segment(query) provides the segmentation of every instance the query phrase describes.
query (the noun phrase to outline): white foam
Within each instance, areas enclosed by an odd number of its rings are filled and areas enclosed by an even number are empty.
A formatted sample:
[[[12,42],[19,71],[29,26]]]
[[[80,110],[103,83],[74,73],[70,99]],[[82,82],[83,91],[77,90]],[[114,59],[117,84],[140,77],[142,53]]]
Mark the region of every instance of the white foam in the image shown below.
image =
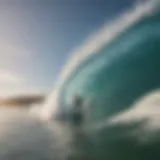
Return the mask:
[[[139,122],[143,121],[146,122],[139,127],[141,128],[135,128],[135,130],[130,134],[135,134],[135,136],[138,136],[143,135],[144,132],[146,135],[156,131],[160,129],[160,89],[149,94],[148,94],[139,100],[135,102],[135,103],[132,107],[117,114],[111,117],[105,119],[99,122],[98,122],[88,126],[86,130],[90,132],[97,132],[102,130],[107,127],[111,126],[126,125],[132,124],[135,122]]]

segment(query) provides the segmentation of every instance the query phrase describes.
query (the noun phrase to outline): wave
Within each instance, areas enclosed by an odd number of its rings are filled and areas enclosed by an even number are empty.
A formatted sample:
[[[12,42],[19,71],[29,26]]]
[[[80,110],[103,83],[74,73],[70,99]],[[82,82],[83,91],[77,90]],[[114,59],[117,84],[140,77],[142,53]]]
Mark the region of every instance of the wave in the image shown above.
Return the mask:
[[[103,106],[103,108],[99,106],[98,112],[94,111],[97,117],[103,117],[101,112],[108,113],[112,113],[111,105],[114,109],[114,111],[129,105],[132,101],[151,88],[157,87],[157,82],[152,80],[155,85],[148,86],[149,79],[148,75],[153,75],[153,73],[157,74],[157,70],[159,67],[158,62],[155,64],[151,63],[156,60],[151,55],[154,51],[154,47],[157,47],[157,51],[153,54],[157,58],[159,58],[159,39],[160,33],[158,29],[160,24],[159,21],[159,1],[146,1],[148,2],[136,4],[133,9],[126,12],[121,15],[116,19],[111,21],[105,25],[95,34],[90,37],[78,48],[73,52],[71,57],[61,73],[52,93],[47,98],[44,106],[42,110],[42,116],[46,118],[50,117],[52,114],[56,114],[60,108],[69,108],[69,100],[77,93],[86,98],[89,99],[90,97],[96,99],[96,105]],[[147,82],[141,91],[138,93],[134,90],[132,92],[131,98],[127,97],[128,92],[127,88],[128,86],[130,90],[134,83],[139,88],[138,84],[143,83],[142,80]],[[127,78],[129,76],[137,82],[135,83]],[[111,106],[106,110],[104,112],[104,106]],[[138,78],[133,78],[132,74],[136,74]],[[151,73],[145,72],[146,69],[149,69]],[[147,65],[152,65],[154,68],[147,67]],[[121,106],[119,101],[125,101],[125,103],[123,102]],[[138,68],[142,71],[137,72]],[[141,74],[145,74],[144,78]],[[132,93],[136,92],[136,96]],[[121,99],[126,97],[126,99],[122,100]],[[123,96],[120,95],[124,92]],[[137,68],[133,66],[139,66]],[[145,65],[141,67],[140,65]],[[145,60],[142,59],[149,59]]]

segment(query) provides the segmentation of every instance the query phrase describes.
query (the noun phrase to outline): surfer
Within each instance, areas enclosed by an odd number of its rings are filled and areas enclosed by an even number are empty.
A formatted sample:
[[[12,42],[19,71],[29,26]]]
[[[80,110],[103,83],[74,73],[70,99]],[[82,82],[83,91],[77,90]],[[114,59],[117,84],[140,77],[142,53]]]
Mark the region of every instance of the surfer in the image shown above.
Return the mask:
[[[84,119],[83,108],[83,101],[82,97],[76,95],[73,100],[73,109],[72,116],[72,120],[74,124],[79,126],[80,125],[82,124]]]

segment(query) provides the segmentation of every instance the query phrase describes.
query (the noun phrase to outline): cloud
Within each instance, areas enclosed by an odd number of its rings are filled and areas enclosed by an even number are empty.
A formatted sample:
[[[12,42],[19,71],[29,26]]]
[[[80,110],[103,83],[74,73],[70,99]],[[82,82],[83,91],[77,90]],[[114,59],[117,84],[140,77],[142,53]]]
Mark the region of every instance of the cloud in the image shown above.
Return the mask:
[[[13,72],[6,70],[0,70],[0,97],[5,97],[9,95],[14,94],[14,93],[17,89],[21,89],[25,82],[24,78],[23,78],[19,75]]]
[[[0,84],[1,86],[4,85],[16,84],[20,84],[20,83],[24,82],[24,79],[18,75],[12,72],[10,72],[6,70],[0,70]]]
[[[24,81],[24,79],[15,73],[5,70],[0,70],[0,85],[6,85],[15,84],[13,85],[18,84],[25,82]]]
[[[38,88],[36,88],[29,84],[29,82],[20,75],[17,74],[11,71],[5,70],[0,70],[0,98],[5,98],[11,96],[28,95],[35,95],[40,94],[43,92]]]

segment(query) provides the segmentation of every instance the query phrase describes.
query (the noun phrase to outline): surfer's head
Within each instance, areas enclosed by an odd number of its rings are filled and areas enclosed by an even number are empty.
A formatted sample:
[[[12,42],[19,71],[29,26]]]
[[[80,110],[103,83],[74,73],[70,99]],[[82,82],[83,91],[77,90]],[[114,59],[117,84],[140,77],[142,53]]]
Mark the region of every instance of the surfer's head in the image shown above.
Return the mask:
[[[77,107],[81,107],[83,102],[83,100],[81,96],[77,95],[75,95],[73,101],[74,106]]]

